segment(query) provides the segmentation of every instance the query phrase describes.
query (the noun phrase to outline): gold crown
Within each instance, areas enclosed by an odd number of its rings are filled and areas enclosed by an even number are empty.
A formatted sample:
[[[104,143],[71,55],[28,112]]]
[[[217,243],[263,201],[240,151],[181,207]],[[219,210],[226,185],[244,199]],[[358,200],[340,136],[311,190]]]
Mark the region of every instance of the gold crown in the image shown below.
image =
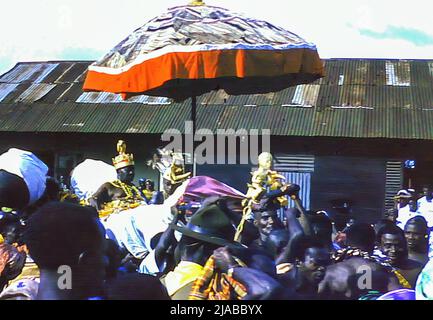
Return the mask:
[[[126,144],[123,140],[119,140],[117,144],[117,152],[119,153],[116,157],[112,159],[113,163],[114,166],[116,170],[118,169],[125,168],[123,167],[134,165],[133,154],[126,154]]]

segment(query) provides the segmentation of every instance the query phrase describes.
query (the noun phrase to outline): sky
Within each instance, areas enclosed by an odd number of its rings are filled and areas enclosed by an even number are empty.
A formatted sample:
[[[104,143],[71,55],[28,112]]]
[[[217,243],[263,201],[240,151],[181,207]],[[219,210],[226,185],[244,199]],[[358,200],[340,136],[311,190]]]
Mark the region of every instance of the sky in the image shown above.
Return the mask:
[[[310,42],[316,43],[321,58],[378,58],[413,59],[433,59],[433,0],[413,0],[409,1],[393,0],[311,0],[307,1],[279,0],[207,0],[205,4],[223,7],[254,18],[262,19],[293,32]],[[6,72],[18,62],[28,61],[77,60],[97,60],[133,31],[168,8],[187,4],[190,0],[123,0],[119,1],[107,0],[3,0],[0,15],[0,75]]]

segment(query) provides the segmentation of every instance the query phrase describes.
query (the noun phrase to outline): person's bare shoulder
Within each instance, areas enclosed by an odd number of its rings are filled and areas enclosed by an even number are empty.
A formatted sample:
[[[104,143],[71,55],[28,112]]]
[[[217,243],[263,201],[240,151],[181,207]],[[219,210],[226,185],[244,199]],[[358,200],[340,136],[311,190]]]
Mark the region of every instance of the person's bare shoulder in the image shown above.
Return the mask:
[[[319,295],[326,296],[331,299],[335,299],[347,297],[349,288],[348,287],[349,280],[351,276],[356,272],[353,266],[345,262],[341,262],[328,266],[324,278],[319,285]]]

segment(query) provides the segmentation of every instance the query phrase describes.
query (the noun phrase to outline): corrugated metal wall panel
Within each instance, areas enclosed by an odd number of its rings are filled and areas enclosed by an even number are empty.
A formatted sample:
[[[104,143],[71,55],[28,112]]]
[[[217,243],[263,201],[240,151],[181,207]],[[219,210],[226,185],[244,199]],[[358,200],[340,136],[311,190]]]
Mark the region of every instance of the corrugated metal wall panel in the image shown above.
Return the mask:
[[[289,172],[279,171],[285,178],[287,182],[296,184],[300,186],[299,197],[301,199],[303,207],[307,210],[310,210],[310,204],[311,182],[311,172]],[[288,207],[295,207],[294,201],[289,198],[289,202]]]
[[[384,205],[386,210],[390,209],[394,207],[394,197],[397,193],[402,187],[403,183],[403,178],[402,161],[391,160],[386,162],[386,171],[385,194],[385,201]]]

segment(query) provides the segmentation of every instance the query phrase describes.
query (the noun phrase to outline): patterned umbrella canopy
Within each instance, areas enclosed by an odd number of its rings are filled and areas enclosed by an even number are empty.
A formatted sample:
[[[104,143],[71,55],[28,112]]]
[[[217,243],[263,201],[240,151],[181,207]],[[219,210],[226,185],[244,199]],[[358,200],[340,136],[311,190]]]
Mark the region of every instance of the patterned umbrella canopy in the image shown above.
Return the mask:
[[[144,24],[117,45],[101,59],[90,66],[83,87],[84,91],[101,91],[119,93],[125,97],[143,94],[148,95],[169,97],[179,101],[218,89],[223,89],[229,94],[237,95],[242,94],[265,93],[281,90],[290,86],[312,82],[324,75],[324,70],[315,45],[284,29],[273,25],[265,21],[249,18],[222,8],[205,5],[199,1],[197,3],[173,8]]]

